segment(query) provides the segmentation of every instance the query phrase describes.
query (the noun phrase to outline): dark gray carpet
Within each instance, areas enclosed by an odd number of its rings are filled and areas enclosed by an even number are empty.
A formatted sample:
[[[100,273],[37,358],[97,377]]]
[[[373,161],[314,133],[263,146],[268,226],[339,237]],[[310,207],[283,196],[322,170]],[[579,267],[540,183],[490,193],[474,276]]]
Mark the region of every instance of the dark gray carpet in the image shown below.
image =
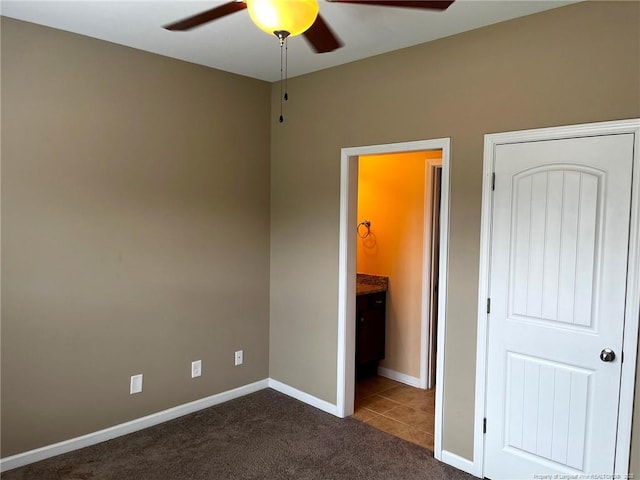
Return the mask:
[[[2,480],[135,480],[259,480],[379,480],[433,480],[437,479],[470,480],[475,478],[436,461],[430,452],[416,445],[392,436],[351,418],[339,419],[277,392],[267,389],[172,421],[106,442],[6,472],[1,476]]]

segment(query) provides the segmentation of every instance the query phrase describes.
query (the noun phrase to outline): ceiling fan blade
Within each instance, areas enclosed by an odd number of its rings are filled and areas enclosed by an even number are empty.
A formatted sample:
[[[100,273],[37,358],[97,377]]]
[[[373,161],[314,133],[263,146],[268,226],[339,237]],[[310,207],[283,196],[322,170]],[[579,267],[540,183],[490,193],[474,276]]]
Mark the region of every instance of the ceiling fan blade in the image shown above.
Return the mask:
[[[316,53],[325,53],[333,51],[343,46],[343,44],[332,31],[319,13],[316,20],[308,30],[304,32],[304,36]]]
[[[385,6],[402,7],[422,9],[445,10],[456,0],[327,0],[336,3],[346,3],[368,5]]]
[[[245,1],[232,1],[222,5],[176,22],[165,26],[162,28],[173,31],[185,31],[236,12],[247,8]]]

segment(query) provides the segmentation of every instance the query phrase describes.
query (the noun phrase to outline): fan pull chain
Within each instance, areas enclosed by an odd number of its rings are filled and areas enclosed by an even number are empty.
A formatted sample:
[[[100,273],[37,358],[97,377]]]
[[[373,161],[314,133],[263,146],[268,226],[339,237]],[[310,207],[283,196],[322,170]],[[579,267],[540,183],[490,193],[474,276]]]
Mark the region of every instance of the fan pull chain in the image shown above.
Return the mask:
[[[283,102],[288,100],[287,86],[288,72],[288,48],[287,39],[290,33],[286,31],[277,31],[273,33],[278,37],[280,44],[280,71],[281,75],[280,80],[280,111],[279,122],[284,123],[283,108]]]
[[[285,62],[284,66],[285,70],[285,77],[284,96],[284,101],[288,101],[288,38],[286,38],[285,41]]]
[[[282,123],[284,122],[283,111],[283,55],[283,46],[286,39],[280,38],[280,46],[281,50],[280,61],[280,71],[281,75],[280,82],[280,111],[279,122]]]

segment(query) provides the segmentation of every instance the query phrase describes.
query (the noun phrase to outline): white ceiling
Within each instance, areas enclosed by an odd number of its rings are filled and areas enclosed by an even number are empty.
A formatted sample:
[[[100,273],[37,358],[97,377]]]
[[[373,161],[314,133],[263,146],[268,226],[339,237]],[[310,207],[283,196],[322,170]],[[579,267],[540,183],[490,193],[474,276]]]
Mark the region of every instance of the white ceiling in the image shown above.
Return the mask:
[[[0,4],[1,15],[76,33],[263,80],[276,81],[280,76],[280,56],[278,39],[263,32],[253,25],[246,9],[187,32],[169,32],[161,26],[227,2],[229,0],[109,0],[2,0]],[[496,23],[573,3],[577,1],[513,0],[457,0],[445,13],[404,8],[328,3],[324,0],[319,0],[321,14],[346,46],[333,52],[321,54],[314,53],[302,37],[290,38],[288,52],[290,77],[304,74]]]

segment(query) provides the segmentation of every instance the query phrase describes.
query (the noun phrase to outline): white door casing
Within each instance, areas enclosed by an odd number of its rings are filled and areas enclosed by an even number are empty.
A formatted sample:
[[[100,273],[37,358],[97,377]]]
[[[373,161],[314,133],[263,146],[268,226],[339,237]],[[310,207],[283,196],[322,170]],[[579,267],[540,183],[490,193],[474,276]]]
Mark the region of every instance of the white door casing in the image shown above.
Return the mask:
[[[547,474],[623,474],[627,464],[634,367],[625,377],[621,360],[624,342],[628,347],[634,332],[637,339],[637,314],[626,324],[628,336],[624,337],[628,307],[637,310],[637,301],[627,301],[628,272],[637,278],[636,268],[627,269],[628,261],[638,262],[634,250],[628,259],[630,232],[633,246],[637,241],[637,222],[628,220],[637,215],[637,201],[631,199],[634,152],[638,141],[636,132],[598,135],[592,131],[586,136],[554,135],[550,128],[533,141],[494,141],[489,157],[496,177],[490,213],[490,231],[483,230],[484,256],[481,266],[480,303],[491,297],[490,313],[479,314],[477,408],[487,420],[487,435],[476,439],[475,473],[495,480],[527,478]],[[598,358],[603,348],[610,348],[619,355],[610,363]],[[628,415],[627,421],[618,428],[619,415]],[[637,281],[631,281],[628,287],[637,289]],[[480,374],[486,360],[486,377]],[[635,349],[631,359],[635,368]],[[476,435],[479,417],[476,411]]]
[[[343,417],[353,415],[354,383],[355,332],[354,319],[355,315],[356,239],[353,229],[356,224],[358,159],[359,155],[384,154],[430,150],[442,150],[442,168],[440,222],[440,246],[438,302],[440,307],[438,312],[437,345],[445,345],[447,281],[448,266],[449,196],[449,180],[450,138],[441,138],[390,144],[343,148],[341,153],[339,271],[337,377],[337,408],[338,416]],[[457,457],[442,449],[442,421],[444,405],[443,394],[444,376],[444,347],[437,351],[435,424],[434,433],[434,456],[446,463],[454,463]],[[454,466],[469,471],[470,463],[464,459]],[[426,334],[422,339],[425,344]]]

